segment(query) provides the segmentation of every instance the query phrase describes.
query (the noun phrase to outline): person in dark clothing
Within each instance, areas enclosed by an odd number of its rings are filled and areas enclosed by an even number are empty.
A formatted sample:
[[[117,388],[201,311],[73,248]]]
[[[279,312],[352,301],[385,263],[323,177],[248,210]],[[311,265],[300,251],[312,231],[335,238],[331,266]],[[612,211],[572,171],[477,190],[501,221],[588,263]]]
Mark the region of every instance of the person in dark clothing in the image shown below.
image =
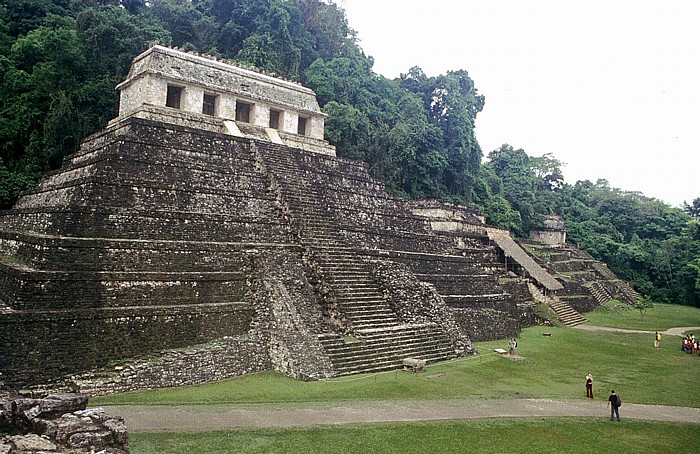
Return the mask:
[[[619,412],[620,401],[619,397],[615,392],[615,390],[611,390],[611,393],[608,400],[608,405],[611,410],[611,421],[614,421],[614,416],[616,416],[619,423],[620,419]]]
[[[593,378],[592,376],[589,372],[586,376],[586,397],[589,398],[593,399]]]

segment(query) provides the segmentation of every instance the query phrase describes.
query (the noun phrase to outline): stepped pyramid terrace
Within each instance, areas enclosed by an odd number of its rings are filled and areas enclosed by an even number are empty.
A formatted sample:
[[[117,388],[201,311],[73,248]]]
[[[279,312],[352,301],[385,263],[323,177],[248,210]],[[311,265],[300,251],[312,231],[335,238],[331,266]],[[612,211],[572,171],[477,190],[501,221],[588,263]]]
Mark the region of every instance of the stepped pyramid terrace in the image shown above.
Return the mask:
[[[102,131],[86,139],[78,151],[66,158],[62,168],[45,176],[37,188],[23,193],[13,208],[0,214],[0,372],[5,383],[16,386],[65,385],[93,394],[204,382],[271,369],[306,380],[400,368],[406,359],[435,362],[473,353],[472,341],[516,336],[522,327],[535,323],[534,305],[566,291],[570,279],[563,279],[543,259],[531,257],[503,230],[487,226],[477,210],[431,201],[409,201],[391,196],[381,182],[371,177],[365,164],[336,157],[334,148],[323,139],[324,116],[311,89],[205,57],[155,45],[134,59],[128,78],[120,86],[120,114]]]

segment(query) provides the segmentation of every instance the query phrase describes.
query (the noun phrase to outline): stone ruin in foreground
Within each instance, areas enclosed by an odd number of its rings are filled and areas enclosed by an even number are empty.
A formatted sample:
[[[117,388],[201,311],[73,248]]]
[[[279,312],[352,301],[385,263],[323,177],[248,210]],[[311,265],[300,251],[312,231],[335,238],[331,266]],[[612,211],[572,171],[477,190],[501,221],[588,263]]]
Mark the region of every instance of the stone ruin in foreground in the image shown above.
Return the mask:
[[[545,271],[546,262],[526,253],[505,231],[487,226],[476,210],[430,201],[411,202],[388,195],[383,184],[369,175],[367,165],[335,157],[335,149],[322,139],[324,117],[312,91],[299,85],[195,55],[155,45],[135,59],[127,80],[117,87],[121,91],[120,114],[103,131],[86,139],[77,153],[66,157],[63,168],[47,175],[37,188],[23,194],[12,210],[0,214],[0,372],[5,383],[18,387],[70,381],[72,389],[93,394],[202,382],[271,369],[302,379],[316,379],[398,368],[407,357],[434,363],[472,352],[471,340],[504,338],[535,322],[534,305],[542,300],[588,311],[597,300],[584,281],[575,287]],[[552,296],[569,295],[571,304]]]

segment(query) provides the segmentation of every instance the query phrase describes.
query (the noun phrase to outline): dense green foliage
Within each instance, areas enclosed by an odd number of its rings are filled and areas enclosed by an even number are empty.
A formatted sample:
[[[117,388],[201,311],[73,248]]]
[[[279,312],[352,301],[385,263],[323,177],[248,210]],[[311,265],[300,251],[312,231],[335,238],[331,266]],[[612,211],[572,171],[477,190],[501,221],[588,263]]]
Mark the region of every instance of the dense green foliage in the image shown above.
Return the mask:
[[[605,181],[564,184],[560,162],[550,155],[535,158],[506,144],[490,153],[486,165],[474,132],[474,122],[485,101],[464,69],[430,78],[417,66],[393,81],[372,72],[373,60],[362,51],[342,9],[328,0],[0,0],[0,208],[9,208],[22,190],[32,187],[44,172],[59,167],[64,157],[75,150],[86,135],[99,131],[118,111],[118,95],[113,88],[126,76],[131,60],[153,41],[223,57],[301,82],[317,92],[320,104],[328,115],[325,137],[337,146],[339,156],[366,161],[374,175],[384,181],[391,192],[413,198],[434,198],[479,206],[492,224],[507,227],[523,237],[548,214],[555,213],[566,218],[570,239],[610,265],[612,269],[654,300],[700,305],[700,198],[678,210],[653,199],[611,188]]]

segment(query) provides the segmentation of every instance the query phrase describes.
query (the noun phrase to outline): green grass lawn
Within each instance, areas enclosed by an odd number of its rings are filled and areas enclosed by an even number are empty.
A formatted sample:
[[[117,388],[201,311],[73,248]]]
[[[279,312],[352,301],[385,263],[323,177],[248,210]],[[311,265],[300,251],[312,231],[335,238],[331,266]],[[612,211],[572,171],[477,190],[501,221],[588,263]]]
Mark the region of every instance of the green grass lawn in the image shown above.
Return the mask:
[[[589,372],[593,373],[596,397],[604,400],[611,388],[619,392],[625,402],[700,407],[700,357],[681,353],[678,337],[665,336],[659,350],[654,349],[652,335],[605,332],[590,332],[572,328],[532,327],[524,330],[518,338],[521,361],[513,361],[494,353],[493,348],[507,348],[507,340],[477,343],[478,355],[432,365],[423,373],[392,372],[339,378],[324,382],[301,382],[270,372],[205,385],[123,394],[92,400],[90,405],[127,404],[191,404],[195,405],[265,403],[330,402],[373,400],[541,398],[585,399],[584,376]],[[240,430],[188,433],[131,433],[131,444],[133,453],[182,452],[325,452],[501,452],[546,453],[574,452],[579,453],[618,452],[651,453],[700,452],[700,426],[697,421],[690,425],[626,420],[618,425],[603,418],[599,419],[554,418],[517,420],[509,419],[401,424],[358,425],[278,430]],[[592,324],[641,329],[664,329],[675,326],[700,326],[700,309],[658,304],[642,319],[637,311],[618,311],[611,307],[603,307],[587,315]]]
[[[569,328],[533,327],[523,330],[519,339],[518,353],[524,357],[524,361],[512,361],[492,352],[495,347],[506,348],[506,340],[477,343],[478,355],[432,365],[423,373],[392,372],[339,378],[325,382],[300,382],[272,372],[262,373],[204,385],[121,394],[92,400],[92,405],[119,404],[197,404],[313,402],[372,400],[476,398],[526,398],[585,399],[584,376],[590,371],[594,377],[594,390],[600,397],[614,387],[628,402],[700,407],[700,357],[682,353],[677,342],[665,337],[659,350],[653,349],[653,339],[647,334],[598,333]],[[688,392],[688,386],[694,387],[695,392]],[[542,336],[544,332],[551,333],[551,337]]]
[[[623,306],[618,302],[612,301],[585,315],[591,325],[621,328],[660,331],[675,327],[692,326],[700,327],[700,309],[695,307],[656,303],[653,308],[647,310],[644,316],[641,316],[639,311]]]
[[[535,419],[503,419],[493,420],[339,426],[328,426],[303,429],[241,430],[186,433],[136,433],[131,436],[132,453],[325,453],[447,453],[507,453],[511,452],[540,454],[553,453],[680,453],[700,452],[700,426],[668,423],[624,420],[620,423],[599,419],[564,418],[558,419],[539,418]]]
[[[457,421],[426,423],[357,425],[337,427],[318,427],[307,429],[263,430],[237,430],[214,432],[170,433],[137,433],[132,436],[132,451],[136,453],[397,453],[459,453],[464,452],[487,453],[596,453],[612,452],[623,453],[676,453],[697,452],[700,447],[696,425],[689,427],[683,424],[655,423],[643,421],[624,421],[620,424],[609,421],[571,418],[541,419],[507,419],[461,422]]]

